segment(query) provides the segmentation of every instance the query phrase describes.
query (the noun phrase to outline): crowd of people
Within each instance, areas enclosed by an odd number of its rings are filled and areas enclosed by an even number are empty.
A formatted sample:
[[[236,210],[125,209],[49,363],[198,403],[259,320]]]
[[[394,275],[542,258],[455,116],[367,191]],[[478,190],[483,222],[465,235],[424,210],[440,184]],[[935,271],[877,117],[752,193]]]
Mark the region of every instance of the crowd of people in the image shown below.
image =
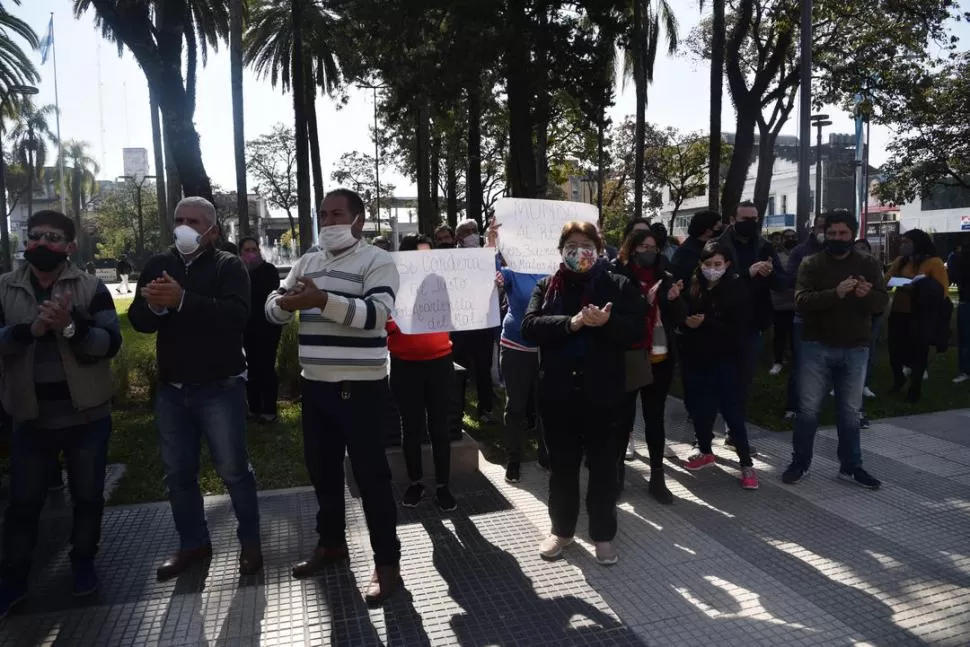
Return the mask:
[[[822,404],[831,392],[837,414],[839,477],[868,489],[881,485],[862,465],[860,431],[880,324],[886,317],[893,393],[907,387],[906,400],[919,400],[930,347],[946,347],[952,306],[946,292],[951,281],[960,286],[958,383],[967,381],[970,368],[970,254],[966,249],[943,264],[926,232],[905,232],[900,256],[887,269],[878,264],[851,214],[835,211],[818,216],[805,243],[791,229],[766,240],[753,203],[742,203],[730,218],[709,210],[693,215],[686,240],[678,246],[663,227],[638,218],[627,224],[619,249],[610,249],[595,223],[568,222],[555,242],[562,259],[552,275],[515,273],[501,258],[501,225],[492,221],[484,233],[473,220],[402,240],[400,253],[426,253],[435,248],[493,247],[503,315],[500,329],[407,335],[392,318],[400,280],[394,258],[381,246],[363,241],[365,209],[359,194],[341,188],[328,194],[320,207],[320,250],[300,256],[285,280],[261,257],[258,240],[244,237],[232,253],[218,247],[219,232],[214,205],[197,196],[183,199],[175,209],[174,247],[150,259],[141,270],[128,318],[136,332],[155,334],[159,380],[155,404],[159,447],[179,548],[156,569],[159,581],[174,578],[213,555],[199,480],[202,438],[228,491],[238,523],[240,575],[254,574],[263,567],[262,541],[256,479],[246,446],[247,417],[265,425],[276,421],[278,393],[275,365],[282,327],[298,317],[304,459],[317,499],[317,548],[291,572],[302,580],[348,558],[344,489],[346,453],[360,493],[374,556],[374,572],[364,594],[368,604],[380,604],[401,587],[397,511],[385,449],[389,430],[400,433],[409,481],[400,505],[418,507],[426,495],[421,442],[430,438],[435,479],[434,502],[445,513],[459,506],[449,486],[456,362],[470,370],[482,423],[494,421],[493,348],[505,387],[506,481],[518,483],[530,435],[538,438],[540,465],[548,470],[551,532],[537,549],[545,560],[559,559],[576,538],[583,467],[588,473],[586,508],[597,561],[605,566],[618,562],[616,505],[623,488],[635,416],[642,413],[650,465],[649,494],[664,505],[676,500],[664,481],[665,405],[678,373],[696,444],[680,464],[692,472],[718,465],[713,449],[717,414],[725,421],[726,443],[736,452],[740,489],[759,488],[745,419],[766,333],[774,327],[773,377],[788,367],[787,417],[794,419],[793,454],[781,480],[794,485],[809,472]],[[10,503],[5,512],[0,569],[0,618],[24,599],[50,472],[63,451],[74,512],[70,559],[75,595],[86,596],[99,588],[95,560],[100,539],[104,480],[112,417],[110,362],[123,343],[112,295],[100,280],[70,264],[77,237],[72,218],[51,210],[30,216],[24,266],[0,277],[0,349],[3,407],[13,419]]]

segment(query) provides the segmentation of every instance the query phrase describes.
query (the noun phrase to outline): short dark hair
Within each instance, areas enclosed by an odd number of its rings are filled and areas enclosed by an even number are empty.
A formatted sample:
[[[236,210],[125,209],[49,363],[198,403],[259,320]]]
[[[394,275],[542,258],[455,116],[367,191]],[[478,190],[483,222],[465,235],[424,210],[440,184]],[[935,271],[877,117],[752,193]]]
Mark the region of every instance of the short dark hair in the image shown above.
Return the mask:
[[[239,254],[239,249],[236,244],[230,242],[226,242],[223,246],[222,250],[233,255],[238,256]]]
[[[827,231],[834,224],[843,224],[847,226],[855,237],[858,232],[859,224],[855,217],[847,210],[832,210],[821,215],[825,220],[825,226],[824,231]]]
[[[34,213],[28,219],[27,226],[28,232],[33,228],[41,225],[59,229],[64,235],[67,242],[73,242],[76,237],[76,231],[75,224],[72,218],[58,211],[52,210],[42,210]]]
[[[871,244],[869,243],[867,239],[863,238],[859,238],[859,239],[855,241],[855,244],[860,244],[864,245],[871,253],[872,249]]]
[[[260,240],[255,236],[249,235],[243,237],[239,239],[238,244],[239,250],[243,247],[246,242],[252,242],[256,244],[257,248],[261,247],[260,246]]]
[[[572,221],[565,224],[562,228],[557,250],[562,251],[568,238],[573,234],[578,233],[586,236],[591,239],[594,243],[598,252],[602,252],[603,248],[603,241],[595,224],[587,221]]]
[[[738,208],[756,208],[757,210],[757,205],[753,201],[749,200],[745,200],[738,203]]]
[[[797,237],[797,233],[794,229],[788,228],[786,228],[781,232],[783,236],[792,235],[796,237]]]
[[[774,231],[769,234],[769,238],[779,237],[780,239],[783,235],[784,234],[780,231]]]
[[[324,200],[333,196],[341,196],[345,198],[352,213],[355,216],[365,213],[365,205],[360,195],[356,192],[352,190],[344,188],[338,188],[325,193]]]
[[[636,225],[640,224],[644,224],[650,227],[650,222],[647,218],[637,217],[639,218],[634,218],[629,221],[624,228],[623,235],[623,239],[626,239],[631,233]]]
[[[433,236],[437,237],[439,233],[446,233],[450,234],[453,239],[455,236],[455,231],[447,224],[443,224],[434,229]]]
[[[434,246],[433,242],[429,236],[423,235],[418,235],[416,241],[416,246],[420,246],[420,245],[424,244],[428,245],[433,248]]]
[[[732,253],[728,246],[717,240],[712,240],[707,242],[702,250],[699,259],[700,263],[717,255],[721,255],[727,262],[731,262],[732,258]]]
[[[417,248],[419,238],[419,234],[415,232],[409,232],[402,237],[397,251],[415,251]]]
[[[709,230],[713,230],[718,224],[722,223],[722,217],[719,212],[711,210],[704,210],[693,215],[688,227],[688,235],[697,239]]]
[[[669,235],[665,226],[659,222],[655,222],[650,225],[650,230],[655,236],[659,248],[664,248],[669,240]]]

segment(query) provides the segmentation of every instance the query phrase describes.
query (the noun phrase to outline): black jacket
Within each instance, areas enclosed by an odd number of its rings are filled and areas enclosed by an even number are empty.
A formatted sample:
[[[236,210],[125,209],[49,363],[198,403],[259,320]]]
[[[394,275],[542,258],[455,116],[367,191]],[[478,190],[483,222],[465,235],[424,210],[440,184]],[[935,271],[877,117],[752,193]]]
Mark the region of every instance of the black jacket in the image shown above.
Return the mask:
[[[677,357],[677,330],[687,316],[687,304],[684,298],[685,292],[677,299],[671,302],[666,296],[673,285],[677,280],[668,270],[669,264],[665,256],[658,255],[655,270],[662,274],[661,285],[656,295],[659,300],[660,314],[667,340],[668,350],[668,357],[675,361]],[[614,271],[628,279],[634,286],[638,286],[638,280],[629,264],[624,266],[618,258],[614,265]],[[645,331],[645,327],[641,334],[641,339]],[[645,303],[645,308],[650,307]]]
[[[269,294],[277,290],[281,283],[278,269],[268,262],[264,262],[249,272],[251,301],[251,307],[245,332],[247,336],[265,334],[279,334],[281,327],[268,321],[265,314],[264,307]]]
[[[786,268],[782,267],[776,251],[770,243],[759,235],[753,240],[744,243],[736,236],[733,225],[727,228],[717,240],[731,251],[732,268],[748,288],[749,322],[754,329],[765,332],[774,322],[774,308],[771,295],[772,290],[783,291],[789,284]],[[771,262],[774,271],[766,277],[758,276],[752,278],[749,271],[752,264],[764,261]]]
[[[566,280],[563,297],[563,315],[543,313],[543,304],[551,277],[542,278],[535,287],[522,324],[522,336],[527,341],[538,344],[540,352],[539,400],[566,401],[579,397],[603,407],[609,407],[621,401],[625,394],[625,351],[642,336],[645,323],[645,302],[638,288],[623,276],[607,270],[595,278],[589,303],[600,307],[613,303],[610,319],[604,326],[597,328],[584,327],[575,332],[571,331],[569,324],[571,317],[580,311],[585,283]]]
[[[144,333],[157,333],[156,348],[159,377],[162,382],[195,384],[213,382],[241,374],[247,368],[241,344],[250,309],[250,284],[248,272],[239,258],[226,252],[214,250],[210,247],[187,266],[175,250],[156,255],[148,261],[140,275],[134,300],[129,310],[129,318],[134,329]],[[180,310],[172,309],[162,316],[153,312],[141,294],[141,288],[162,275],[165,270],[185,291]]]
[[[723,359],[740,358],[743,347],[742,340],[749,329],[747,311],[749,304],[747,288],[743,280],[729,272],[710,290],[701,285],[696,296],[689,291],[686,295],[688,315],[703,314],[706,318],[698,328],[693,329],[684,324],[679,327],[677,336],[681,358],[702,362],[711,359]]]
[[[940,353],[946,352],[951,339],[951,324],[953,305],[948,296],[938,281],[928,277],[913,282],[912,284],[913,340],[915,344],[926,346],[935,346]]]
[[[701,254],[705,245],[705,242],[693,237],[688,237],[681,246],[677,248],[671,261],[670,271],[675,280],[682,280],[684,283],[684,289],[687,290],[690,286],[693,274],[699,264]]]

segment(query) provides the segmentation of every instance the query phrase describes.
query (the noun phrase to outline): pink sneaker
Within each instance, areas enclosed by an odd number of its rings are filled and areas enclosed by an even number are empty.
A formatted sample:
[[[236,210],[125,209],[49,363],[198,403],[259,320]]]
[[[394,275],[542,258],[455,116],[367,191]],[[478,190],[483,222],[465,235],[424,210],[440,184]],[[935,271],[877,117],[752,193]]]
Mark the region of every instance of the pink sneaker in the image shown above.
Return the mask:
[[[698,452],[690,456],[684,465],[684,468],[690,471],[697,471],[715,464],[717,458],[712,454],[705,454]]]
[[[757,474],[754,469],[750,467],[742,468],[742,473],[740,483],[742,488],[748,490],[755,490],[759,488],[759,480]]]

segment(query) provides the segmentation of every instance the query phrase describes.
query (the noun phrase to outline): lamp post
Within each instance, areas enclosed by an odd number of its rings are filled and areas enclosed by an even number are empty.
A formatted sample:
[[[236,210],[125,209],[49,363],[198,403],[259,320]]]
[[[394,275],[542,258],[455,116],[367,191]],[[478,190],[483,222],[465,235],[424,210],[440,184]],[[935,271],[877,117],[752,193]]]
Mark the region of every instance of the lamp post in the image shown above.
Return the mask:
[[[380,235],[380,201],[381,197],[380,176],[380,157],[378,131],[378,113],[377,90],[389,87],[383,84],[364,84],[360,83],[359,87],[372,90],[374,106],[373,110],[374,122],[375,169],[375,185],[376,192],[375,207],[375,235]]]
[[[4,130],[2,122],[2,111],[0,111],[0,272],[6,272],[12,270],[12,263],[10,246],[6,194],[6,164],[3,158],[2,137]],[[3,98],[5,103],[11,95],[29,96],[37,94],[38,90],[35,86],[21,85],[9,86],[7,97]],[[28,218],[30,214],[28,210]]]
[[[812,65],[813,0],[801,0],[800,31],[800,102],[799,147],[797,228],[800,238],[804,238],[808,231],[809,213],[811,209],[809,172],[811,125],[809,119],[811,113]]]
[[[823,127],[830,126],[833,122],[829,120],[829,115],[825,114],[815,114],[810,117],[812,125],[817,128],[816,147],[816,167],[815,190],[815,217],[818,218],[821,213],[822,173],[822,131]]]
[[[136,256],[140,259],[144,251],[144,230],[142,206],[142,191],[145,181],[149,179],[155,179],[156,175],[145,175],[140,180],[134,176],[124,175],[116,178],[116,181],[130,181],[134,187],[136,192],[138,230],[138,237],[136,243]]]

